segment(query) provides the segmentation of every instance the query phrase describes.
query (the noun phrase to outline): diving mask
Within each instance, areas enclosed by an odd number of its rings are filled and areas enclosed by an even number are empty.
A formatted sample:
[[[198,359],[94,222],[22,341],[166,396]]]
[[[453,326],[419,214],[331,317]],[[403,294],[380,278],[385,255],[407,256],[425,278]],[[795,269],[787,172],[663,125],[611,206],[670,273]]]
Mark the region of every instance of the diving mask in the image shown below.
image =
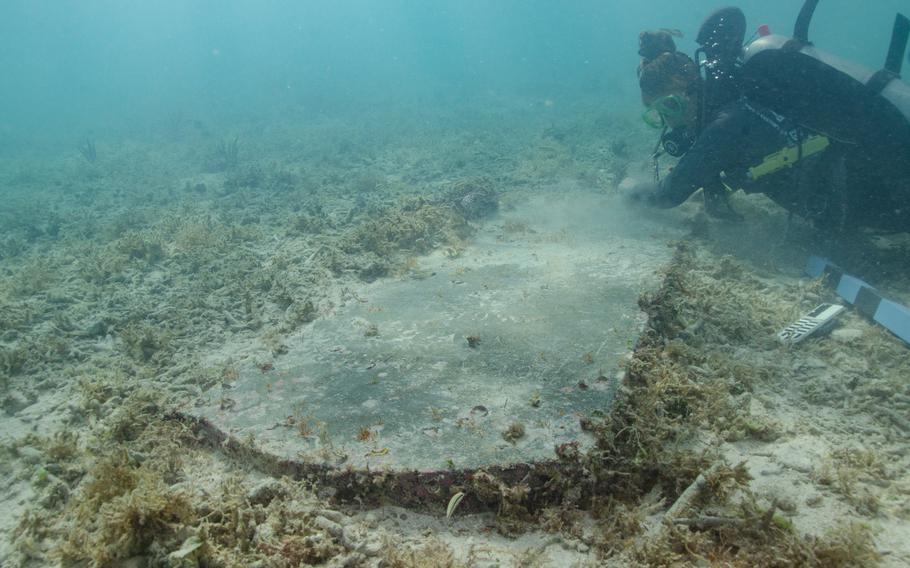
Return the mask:
[[[662,128],[667,125],[684,121],[688,107],[688,103],[685,97],[673,94],[658,98],[652,102],[642,116],[643,121],[653,128]]]

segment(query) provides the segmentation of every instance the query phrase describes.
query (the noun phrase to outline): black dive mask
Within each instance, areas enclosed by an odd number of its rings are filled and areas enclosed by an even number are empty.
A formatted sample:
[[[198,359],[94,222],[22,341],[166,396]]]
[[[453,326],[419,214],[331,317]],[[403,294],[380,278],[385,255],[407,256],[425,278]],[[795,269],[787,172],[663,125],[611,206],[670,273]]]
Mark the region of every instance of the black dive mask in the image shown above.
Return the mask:
[[[684,127],[680,127],[666,132],[661,136],[661,144],[665,152],[674,157],[681,157],[691,148],[695,141],[688,128]]]

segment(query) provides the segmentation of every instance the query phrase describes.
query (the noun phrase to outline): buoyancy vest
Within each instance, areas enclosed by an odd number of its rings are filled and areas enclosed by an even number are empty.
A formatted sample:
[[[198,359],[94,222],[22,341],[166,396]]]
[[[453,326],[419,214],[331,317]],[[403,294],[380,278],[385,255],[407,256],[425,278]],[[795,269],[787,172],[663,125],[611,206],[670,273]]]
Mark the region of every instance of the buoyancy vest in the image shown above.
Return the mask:
[[[804,43],[780,35],[766,35],[749,44],[743,51],[739,80],[743,95],[791,119],[803,127],[849,145],[854,145],[880,173],[910,180],[910,87],[897,76],[882,82],[880,74]]]

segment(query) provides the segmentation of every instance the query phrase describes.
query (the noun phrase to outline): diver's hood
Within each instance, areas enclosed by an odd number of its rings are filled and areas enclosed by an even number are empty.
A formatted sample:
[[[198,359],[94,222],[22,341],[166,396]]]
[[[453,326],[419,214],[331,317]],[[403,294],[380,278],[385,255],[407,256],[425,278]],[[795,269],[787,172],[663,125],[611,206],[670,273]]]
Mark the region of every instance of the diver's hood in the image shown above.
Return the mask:
[[[695,54],[703,79],[702,95],[699,105],[698,129],[703,128],[708,117],[740,96],[737,83],[737,64],[740,57],[746,28],[746,18],[741,9],[734,7],[717,9],[709,15],[700,27],[696,40],[699,47]]]
[[[733,60],[738,56],[745,37],[746,25],[746,19],[744,13],[738,7],[726,7],[714,11],[707,17],[701,26],[695,41],[706,54],[708,60],[723,59]]]

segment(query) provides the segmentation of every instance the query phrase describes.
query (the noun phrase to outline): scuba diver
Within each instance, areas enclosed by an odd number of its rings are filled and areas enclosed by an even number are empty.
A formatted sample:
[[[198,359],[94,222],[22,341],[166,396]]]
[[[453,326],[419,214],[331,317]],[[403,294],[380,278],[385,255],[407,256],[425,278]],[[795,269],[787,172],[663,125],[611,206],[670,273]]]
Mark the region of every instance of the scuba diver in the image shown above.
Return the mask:
[[[755,40],[743,47],[746,28],[745,14],[737,8],[723,8],[708,16],[695,41],[700,45],[694,60],[676,50],[671,31],[642,32],[639,39],[642,60],[638,72],[646,122],[663,130],[655,155],[655,182],[639,183],[626,194],[629,199],[660,207],[677,207],[701,188],[707,214],[726,219],[741,219],[729,204],[729,195],[739,187],[748,193],[762,192],[785,209],[812,222],[817,227],[835,232],[864,227],[893,231],[910,231],[910,88],[899,76],[910,28],[910,20],[898,13],[885,67],[876,73],[816,49],[808,39],[808,26],[819,0],[807,0],[801,10],[792,39],[771,34],[765,25],[760,27]],[[681,158],[669,174],[660,180],[658,158],[662,153]]]

